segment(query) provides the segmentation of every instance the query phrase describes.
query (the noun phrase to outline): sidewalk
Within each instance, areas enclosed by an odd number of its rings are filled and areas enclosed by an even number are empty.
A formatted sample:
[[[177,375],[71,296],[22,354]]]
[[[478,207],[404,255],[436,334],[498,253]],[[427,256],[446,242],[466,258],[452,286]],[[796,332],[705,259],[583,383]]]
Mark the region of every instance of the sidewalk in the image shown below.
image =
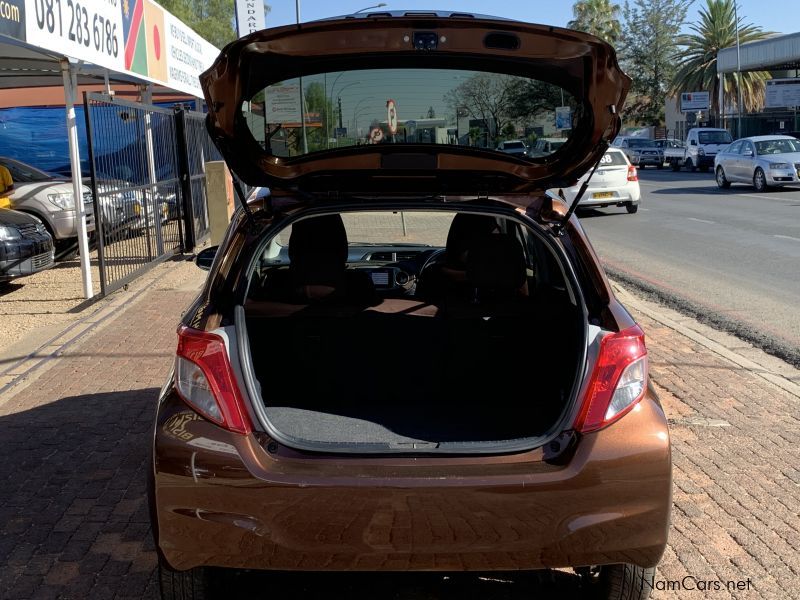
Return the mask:
[[[0,438],[5,443],[0,465],[0,595],[4,598],[155,598],[155,560],[144,493],[144,471],[155,398],[171,366],[178,318],[195,294],[205,274],[186,261],[160,264],[125,292],[112,296],[62,352],[54,345],[48,360],[30,359],[28,376],[0,395]],[[750,581],[750,591],[656,591],[654,598],[798,598],[796,584],[800,570],[800,477],[797,448],[800,437],[800,399],[798,371],[778,365],[759,366],[752,354],[705,336],[679,315],[619,291],[620,295],[646,331],[651,360],[651,375],[669,417],[674,450],[674,509],[670,545],[661,563],[655,585],[669,588],[667,581],[712,581]],[[420,583],[392,593],[411,598],[435,598]],[[497,597],[528,597],[506,587]],[[323,589],[319,598],[340,597],[337,590]]]

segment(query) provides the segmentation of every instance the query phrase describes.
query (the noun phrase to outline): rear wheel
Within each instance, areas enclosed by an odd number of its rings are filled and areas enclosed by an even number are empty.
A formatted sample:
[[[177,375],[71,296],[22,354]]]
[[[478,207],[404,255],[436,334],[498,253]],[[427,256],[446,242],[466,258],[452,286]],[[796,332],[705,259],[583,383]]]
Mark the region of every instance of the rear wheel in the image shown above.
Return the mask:
[[[670,160],[670,165],[673,171],[676,172],[680,171],[681,167],[680,162],[677,160],[672,160],[671,162]]]
[[[637,212],[638,210],[638,204],[635,204],[631,202],[630,202],[626,204],[626,209],[629,214],[633,214]]]
[[[760,192],[764,192],[768,191],[769,187],[766,180],[765,174],[761,168],[756,168],[753,179],[753,184],[755,191]]]
[[[691,172],[696,172],[697,168],[694,164],[691,158],[689,158],[688,160],[687,158],[685,165],[687,170]]]
[[[727,180],[723,168],[719,165],[716,170],[716,183],[720,189],[725,189],[730,188],[731,182]]]
[[[176,571],[172,569],[159,557],[158,573],[159,577],[160,595],[162,600],[207,600],[213,597],[209,588],[209,578],[208,571],[202,567],[198,567],[184,571]]]
[[[597,597],[607,600],[645,600],[651,596],[655,573],[655,568],[644,568],[629,564],[616,564],[601,567],[595,581],[599,593]]]
[[[663,162],[662,162],[658,164],[657,165],[657,169],[662,170],[664,166]]]

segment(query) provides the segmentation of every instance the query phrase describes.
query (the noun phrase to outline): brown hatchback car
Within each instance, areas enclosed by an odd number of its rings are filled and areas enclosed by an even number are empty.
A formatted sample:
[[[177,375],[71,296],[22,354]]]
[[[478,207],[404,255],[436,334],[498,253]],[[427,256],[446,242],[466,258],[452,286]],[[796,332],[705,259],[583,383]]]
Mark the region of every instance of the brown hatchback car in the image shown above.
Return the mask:
[[[248,184],[270,189],[241,202],[222,244],[197,257],[210,271],[205,287],[180,324],[174,369],[158,400],[148,487],[163,598],[202,598],[216,568],[309,571],[518,571],[572,567],[590,590],[610,598],[647,598],[655,568],[666,546],[671,504],[670,442],[664,412],[650,387],[644,334],[613,294],[579,222],[557,192],[600,163],[620,124],[618,114],[630,84],[609,45],[589,35],[559,28],[456,13],[378,13],[265,30],[229,44],[202,78],[211,134],[233,172]],[[572,128],[563,145],[550,156],[526,157],[495,151],[502,139],[516,139],[552,119],[554,106],[571,106]]]

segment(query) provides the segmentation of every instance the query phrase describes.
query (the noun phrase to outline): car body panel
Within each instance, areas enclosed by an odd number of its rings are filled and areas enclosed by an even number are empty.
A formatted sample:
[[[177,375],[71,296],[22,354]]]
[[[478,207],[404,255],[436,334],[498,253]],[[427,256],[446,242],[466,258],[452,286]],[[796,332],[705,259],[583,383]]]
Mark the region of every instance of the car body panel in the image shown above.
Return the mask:
[[[11,226],[19,232],[19,238],[12,240],[0,240],[0,281],[4,281],[33,274],[54,266],[54,249],[52,237],[43,228],[40,220],[33,216],[17,211],[9,209],[0,209],[0,226]]]
[[[308,192],[335,189],[340,193],[365,193],[390,192],[468,194],[482,188],[495,192],[528,192],[571,183],[595,163],[620,126],[617,108],[623,104],[631,79],[620,70],[612,47],[591,35],[547,26],[461,16],[428,16],[373,16],[368,19],[327,20],[261,31],[228,44],[212,67],[200,76],[209,110],[209,130],[231,169],[249,184],[281,188],[299,186]],[[504,73],[516,72],[558,85],[581,101],[570,140],[547,160],[529,161],[491,150],[463,146],[401,143],[346,148],[287,158],[267,154],[254,140],[241,115],[241,103],[267,84],[326,69],[326,71],[410,65],[418,67],[474,69],[477,55],[484,71]],[[408,40],[414,31],[436,31],[444,41],[434,50],[420,54]],[[487,47],[486,36],[500,32],[520,40],[517,50]]]
[[[185,569],[200,565],[279,570],[516,570],[629,562],[654,567],[666,546],[671,490],[670,450],[666,419],[654,395],[648,393],[635,410],[610,427],[582,438],[567,465],[544,463],[540,449],[521,454],[482,457],[420,458],[382,458],[305,455],[277,445],[266,436],[232,434],[195,415],[172,390],[163,394],[155,432],[154,493],[151,499],[158,513],[157,543],[160,553],[173,568]]]
[[[13,209],[33,214],[46,223],[57,240],[75,238],[78,234],[76,210],[62,209],[50,202],[47,198],[47,194],[72,193],[73,189],[72,183],[66,183],[59,179],[55,179],[51,182],[15,183],[14,191],[8,196]],[[95,230],[94,211],[89,188],[84,186],[84,208],[86,212],[87,231],[91,232]]]
[[[638,205],[641,200],[641,190],[638,180],[629,182],[628,177],[630,162],[621,148],[609,148],[605,155],[614,154],[624,161],[624,164],[605,164],[601,161],[600,165],[594,173],[586,190],[579,203],[579,207],[597,207],[631,205]],[[589,172],[579,179],[576,185],[563,190],[564,195],[570,205],[574,200],[581,186],[589,175]]]
[[[768,186],[800,185],[800,152],[782,152],[765,154],[757,152],[757,143],[785,140],[789,140],[794,146],[799,144],[793,136],[780,136],[754,136],[740,139],[726,147],[716,155],[713,166],[722,168],[728,181],[753,184],[756,169],[760,168],[763,172]],[[786,165],[780,168],[771,168],[775,164]]]

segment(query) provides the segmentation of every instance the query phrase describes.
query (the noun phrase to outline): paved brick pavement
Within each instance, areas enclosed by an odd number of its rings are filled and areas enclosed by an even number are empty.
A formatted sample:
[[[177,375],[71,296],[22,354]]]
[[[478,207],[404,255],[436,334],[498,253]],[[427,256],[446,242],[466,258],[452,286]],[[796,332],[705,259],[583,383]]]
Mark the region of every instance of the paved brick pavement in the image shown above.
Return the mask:
[[[4,447],[0,464],[0,598],[152,598],[156,596],[155,563],[144,496],[144,470],[154,398],[167,373],[174,348],[176,322],[202,276],[190,263],[159,265],[165,275],[123,311],[39,372],[35,382],[0,396],[0,437]],[[654,598],[799,598],[800,544],[799,399],[647,316],[637,315],[648,335],[652,375],[673,425],[675,478],[673,524],[670,545],[658,571],[656,585],[663,588],[668,580],[751,581],[749,591],[657,591]],[[487,578],[418,575],[407,577],[281,576],[266,583],[241,583],[248,597],[267,597],[279,592],[283,598],[493,598],[568,597],[576,585],[575,578],[562,572],[542,581],[527,576]]]

